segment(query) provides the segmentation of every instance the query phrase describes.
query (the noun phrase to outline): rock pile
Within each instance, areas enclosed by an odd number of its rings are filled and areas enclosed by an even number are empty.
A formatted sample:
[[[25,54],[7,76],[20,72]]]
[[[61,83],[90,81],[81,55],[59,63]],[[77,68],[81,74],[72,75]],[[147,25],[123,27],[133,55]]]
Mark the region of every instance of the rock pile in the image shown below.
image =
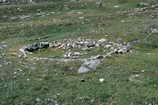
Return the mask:
[[[89,58],[86,60],[85,61],[81,66],[78,71],[78,73],[82,73],[89,72],[91,70],[96,69],[96,67],[100,64],[102,59],[107,57],[110,56],[118,54],[124,54],[128,52],[129,52],[132,47],[129,43],[125,45],[116,43],[114,43],[112,44],[118,47],[118,49],[114,49],[114,50],[103,55],[99,55]]]
[[[158,8],[158,4],[152,5],[150,5],[146,3],[139,3],[138,6],[138,8],[132,8],[131,10],[131,8],[128,10],[120,13],[123,13],[123,15],[133,16],[144,15],[142,14],[146,15],[147,15],[147,14],[153,18],[158,16],[157,12]],[[140,8],[141,7],[143,8]]]
[[[149,26],[145,27],[145,32],[149,34],[157,34],[158,32],[158,25],[157,24],[153,24],[151,25],[147,25]]]
[[[56,41],[52,43],[50,43],[50,47],[56,47],[64,49],[78,48],[85,47],[91,48],[89,47],[95,47],[97,43],[98,42],[93,41],[83,40],[64,40],[60,42],[58,42]]]

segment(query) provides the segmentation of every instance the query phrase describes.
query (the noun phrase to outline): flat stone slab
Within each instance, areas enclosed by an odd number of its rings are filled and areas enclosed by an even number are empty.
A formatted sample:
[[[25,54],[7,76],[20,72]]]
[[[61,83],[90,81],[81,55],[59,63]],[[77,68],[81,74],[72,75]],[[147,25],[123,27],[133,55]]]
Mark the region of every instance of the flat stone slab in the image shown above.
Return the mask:
[[[78,71],[78,73],[83,73],[88,72],[92,69],[96,69],[97,66],[101,63],[100,59],[95,59],[97,60],[92,60],[86,61],[82,64]]]

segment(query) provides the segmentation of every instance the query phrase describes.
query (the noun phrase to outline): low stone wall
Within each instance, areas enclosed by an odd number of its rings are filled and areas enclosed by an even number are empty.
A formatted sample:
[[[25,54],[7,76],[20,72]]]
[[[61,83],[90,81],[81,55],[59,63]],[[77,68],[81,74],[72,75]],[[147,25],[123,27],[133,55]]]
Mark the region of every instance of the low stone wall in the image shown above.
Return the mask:
[[[62,59],[61,58],[57,59],[53,59],[59,61],[66,61],[79,60],[83,62],[83,63],[78,70],[78,73],[83,73],[88,72],[94,69],[100,64],[103,59],[108,57],[111,56],[119,54],[124,54],[129,53],[132,47],[129,43],[124,43],[108,42],[104,39],[98,40],[99,41],[89,40],[73,40],[69,39],[67,40],[60,41],[48,42],[43,42],[33,43],[32,45],[24,46],[23,48],[19,49],[22,54],[22,56],[27,57],[27,53],[37,51],[41,49],[50,47],[53,48],[58,48],[66,50],[66,52]],[[94,55],[87,58],[81,59],[82,52],[74,52],[68,50],[72,49],[76,49],[76,48],[81,50],[82,48],[86,48],[90,49],[92,48],[96,48],[99,47],[105,49],[110,48],[111,50],[106,53]],[[32,60],[38,60],[49,59],[47,58],[31,57]]]
[[[0,0],[0,3],[32,3],[34,1],[32,0]]]

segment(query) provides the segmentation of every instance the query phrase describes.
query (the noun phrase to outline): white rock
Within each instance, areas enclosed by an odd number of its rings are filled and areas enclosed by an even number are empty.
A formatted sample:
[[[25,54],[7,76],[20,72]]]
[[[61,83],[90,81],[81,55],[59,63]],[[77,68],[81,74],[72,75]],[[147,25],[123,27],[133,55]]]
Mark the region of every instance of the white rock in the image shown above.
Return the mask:
[[[115,4],[114,8],[118,8],[120,6],[116,5]]]
[[[27,55],[24,49],[26,48],[24,47],[22,48],[19,49],[19,51],[23,54],[18,56],[21,57],[23,57],[21,56],[27,57]]]
[[[106,42],[108,40],[103,38],[99,40],[97,41],[99,42]]]
[[[79,52],[74,52],[74,54],[72,55],[76,56],[80,56],[82,54]]]
[[[83,14],[83,12],[79,12],[81,11],[78,12],[76,13],[80,15]]]
[[[113,45],[106,45],[105,48],[109,48]]]
[[[151,31],[153,34],[157,34],[158,33],[158,29],[151,29]]]
[[[135,77],[139,77],[139,74],[136,74]]]
[[[84,66],[81,66],[78,71],[78,73],[85,73],[90,71],[90,69]]]
[[[98,60],[86,60],[81,66],[78,71],[78,73],[83,73],[88,72],[92,69],[96,69],[97,66],[101,63],[100,60],[96,59]]]
[[[126,20],[121,20],[121,23],[124,23],[125,21]]]
[[[99,80],[101,83],[104,82],[104,78],[100,78]]]
[[[79,19],[84,19],[84,17],[79,17]]]

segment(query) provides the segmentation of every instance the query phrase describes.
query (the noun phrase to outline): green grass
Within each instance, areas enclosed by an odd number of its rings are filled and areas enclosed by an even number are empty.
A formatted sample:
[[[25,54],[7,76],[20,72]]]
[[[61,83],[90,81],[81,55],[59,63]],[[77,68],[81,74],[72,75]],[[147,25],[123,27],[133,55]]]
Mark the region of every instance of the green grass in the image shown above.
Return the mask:
[[[0,43],[9,45],[6,49],[0,49],[0,105],[52,105],[53,103],[46,101],[47,98],[57,100],[59,105],[151,105],[158,105],[158,70],[157,72],[158,64],[157,65],[158,59],[157,34],[153,35],[146,40],[143,40],[148,34],[144,32],[146,25],[157,24],[157,19],[152,19],[144,14],[135,16],[123,15],[119,13],[125,11],[131,8],[137,8],[137,3],[144,0],[122,0],[104,1],[104,8],[96,8],[95,0],[87,1],[83,0],[80,2],[72,2],[63,0],[65,1],[56,1],[33,4],[5,5],[0,5]],[[89,38],[95,40],[103,38],[107,39],[108,41],[123,42],[131,42],[135,40],[141,40],[141,42],[133,45],[132,53],[105,58],[98,67],[92,71],[84,74],[78,74],[77,71],[82,62],[78,61],[67,62],[63,63],[49,60],[38,60],[40,61],[26,59],[17,57],[19,48],[26,45],[41,41],[50,41],[68,39],[76,39],[80,37],[83,38]],[[50,57],[50,58],[63,56],[65,50],[57,49],[45,49],[28,55],[31,57]],[[19,20],[21,19],[13,20],[1,18],[6,15],[7,16],[32,15],[32,18],[25,20]],[[93,49],[86,55],[81,56],[84,57],[88,57],[92,55],[101,54],[105,51],[102,47],[101,48]],[[43,17],[35,15],[38,9],[45,13],[56,12],[54,13]],[[99,82],[100,77],[105,79],[104,83]],[[120,6],[118,8],[114,8],[115,4]],[[17,8],[23,9],[23,11],[18,11]],[[41,101],[37,102],[38,97]],[[63,6],[67,4],[67,8]],[[148,14],[152,14],[151,10]],[[80,17],[85,17],[82,19],[78,18]],[[76,49],[73,51],[77,51],[80,49]],[[123,20],[126,22],[121,22]]]

